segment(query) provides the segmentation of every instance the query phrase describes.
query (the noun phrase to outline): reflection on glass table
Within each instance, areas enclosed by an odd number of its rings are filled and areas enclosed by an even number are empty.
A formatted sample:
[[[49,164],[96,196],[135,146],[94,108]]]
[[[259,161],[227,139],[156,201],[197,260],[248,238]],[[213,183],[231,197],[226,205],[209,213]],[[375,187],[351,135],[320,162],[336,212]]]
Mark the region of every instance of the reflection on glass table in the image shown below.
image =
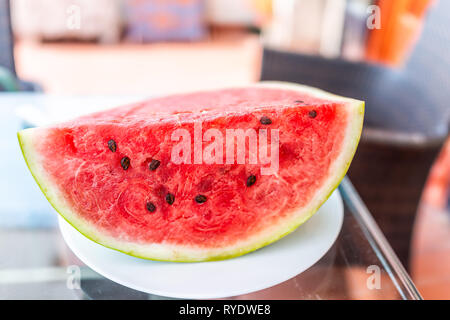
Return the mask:
[[[123,97],[119,99],[115,97],[56,97],[37,95],[12,94],[0,96],[0,144],[7,157],[1,157],[0,165],[8,170],[0,170],[0,299],[162,299],[166,298],[136,291],[117,284],[96,273],[80,261],[65,244],[56,223],[56,215],[39,190],[25,166],[17,143],[16,132],[24,126],[23,117],[18,116],[17,107],[37,106],[44,109],[58,106],[58,108],[83,105],[87,109],[92,105],[110,106],[115,104],[138,100],[143,97]],[[417,299],[421,298],[410,278],[395,255],[348,179],[346,177],[339,187],[344,203],[344,220],[342,229],[334,245],[318,262],[306,271],[287,281],[275,286],[264,290],[230,298],[235,299]]]
[[[308,270],[285,282],[265,290],[229,298],[236,299],[417,299],[421,298],[410,278],[400,263],[352,186],[347,177],[339,187],[345,206],[344,224],[337,241],[323,258]],[[2,257],[9,256],[21,257],[8,268],[8,261],[0,266],[0,299],[27,299],[166,299],[162,297],[139,292],[117,284],[96,273],[79,261],[65,245],[58,230],[54,229],[35,231],[12,230],[2,229],[0,233],[1,240],[0,250]],[[39,265],[40,252],[44,252],[53,259],[45,266]],[[21,237],[23,246],[20,248],[13,242],[16,237]],[[22,259],[23,265],[17,264]]]

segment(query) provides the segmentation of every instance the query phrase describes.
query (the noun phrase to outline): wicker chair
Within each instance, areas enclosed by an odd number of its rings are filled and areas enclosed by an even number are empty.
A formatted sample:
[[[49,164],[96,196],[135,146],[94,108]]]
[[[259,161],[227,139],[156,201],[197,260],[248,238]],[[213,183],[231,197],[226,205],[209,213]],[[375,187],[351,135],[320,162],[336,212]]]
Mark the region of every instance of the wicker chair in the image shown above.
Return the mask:
[[[264,49],[261,80],[278,80],[296,82],[318,87],[335,93],[360,99],[366,101],[365,125],[361,142],[348,174],[353,183],[377,221],[404,265],[408,267],[410,242],[416,211],[429,170],[448,134],[448,126],[450,93],[447,88],[450,84],[450,59],[447,53],[450,42],[450,23],[445,13],[450,10],[450,1],[440,1],[439,6],[432,11],[421,39],[406,67],[398,70],[368,64],[326,59],[319,57],[283,52],[268,48]]]

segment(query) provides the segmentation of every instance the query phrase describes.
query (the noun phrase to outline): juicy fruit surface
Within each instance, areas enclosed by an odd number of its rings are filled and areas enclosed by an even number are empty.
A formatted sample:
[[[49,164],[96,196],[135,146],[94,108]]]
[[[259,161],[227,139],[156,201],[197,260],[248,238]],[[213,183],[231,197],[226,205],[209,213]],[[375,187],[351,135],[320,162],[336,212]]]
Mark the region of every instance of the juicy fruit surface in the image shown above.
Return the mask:
[[[296,209],[304,207],[311,201],[330,175],[331,166],[341,154],[350,118],[348,105],[344,102],[327,100],[296,90],[256,87],[238,88],[163,97],[87,116],[52,127],[34,129],[32,145],[39,159],[34,159],[46,174],[47,184],[58,187],[58,193],[68,207],[97,233],[106,235],[120,241],[142,245],[161,244],[203,249],[218,249],[232,246],[283,223]],[[270,151],[270,130],[279,129],[279,170],[274,175],[261,175],[261,164],[249,164],[249,155],[246,147],[246,164],[226,164],[225,146],[221,164],[194,163],[194,126],[202,123],[201,135],[211,128],[219,130],[226,138],[226,129],[268,129],[267,143]],[[191,164],[176,164],[171,159],[172,148],[179,142],[171,140],[171,134],[180,127],[191,133]],[[202,141],[200,150],[205,150],[211,141]]]
[[[169,261],[203,261],[223,259],[239,256],[271,243],[291,232],[315,213],[343,178],[357,147],[363,123],[364,102],[336,96],[313,88],[286,83],[275,83],[253,85],[249,87],[183,94],[159,98],[82,117],[69,122],[43,128],[26,129],[17,134],[27,165],[49,202],[67,221],[88,238],[107,247],[142,258]],[[256,149],[252,149],[250,141],[245,141],[245,161],[228,160],[228,132],[239,129],[259,133]],[[191,150],[185,153],[189,163],[174,162],[171,154],[178,143],[171,134],[184,128]],[[204,157],[207,149],[211,155],[211,139],[219,147],[223,144],[222,152],[215,150],[216,162],[208,162]],[[275,159],[279,159],[279,168],[270,175],[261,175],[262,167],[270,167]],[[262,155],[268,152],[270,164],[261,165]],[[258,157],[258,164],[251,164],[250,155]],[[210,129],[215,129],[215,136],[208,140]],[[279,150],[279,157],[272,157],[274,150]],[[227,141],[218,141],[217,132]],[[231,147],[241,144],[231,139]],[[273,132],[280,134],[274,141]],[[267,137],[260,134],[267,129]]]

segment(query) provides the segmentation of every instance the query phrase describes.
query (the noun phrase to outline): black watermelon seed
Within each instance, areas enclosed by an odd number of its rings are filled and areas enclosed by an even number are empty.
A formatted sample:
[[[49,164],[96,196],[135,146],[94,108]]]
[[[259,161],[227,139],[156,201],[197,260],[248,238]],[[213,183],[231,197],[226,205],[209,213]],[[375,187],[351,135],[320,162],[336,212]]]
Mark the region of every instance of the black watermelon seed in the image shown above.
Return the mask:
[[[156,210],[156,206],[151,202],[147,202],[146,205],[147,210],[150,212],[154,212]]]
[[[304,103],[304,101],[302,100],[295,100],[294,103]]]
[[[172,205],[174,203],[175,197],[173,194],[169,193],[167,193],[166,198],[165,196],[166,202],[170,205]]]
[[[255,175],[251,175],[247,178],[246,185],[248,187],[249,187],[253,185],[253,183],[254,185],[256,181],[256,177]]]
[[[272,124],[272,123],[271,119],[266,116],[262,116],[260,119],[260,123],[264,125],[268,125]]]
[[[203,195],[198,195],[195,197],[195,201],[200,204],[205,202],[207,201],[207,197]]]
[[[310,112],[309,110],[309,117],[314,118],[317,116],[317,112],[315,110],[311,110]]]
[[[159,167],[160,163],[160,161],[158,160],[152,160],[149,165],[149,169],[152,171],[154,171]]]
[[[117,146],[115,141],[111,139],[112,140],[109,140],[107,144],[108,144],[108,148],[113,152],[116,152]]]
[[[129,168],[130,164],[130,158],[125,156],[125,157],[122,158],[120,162],[123,169],[126,170]]]

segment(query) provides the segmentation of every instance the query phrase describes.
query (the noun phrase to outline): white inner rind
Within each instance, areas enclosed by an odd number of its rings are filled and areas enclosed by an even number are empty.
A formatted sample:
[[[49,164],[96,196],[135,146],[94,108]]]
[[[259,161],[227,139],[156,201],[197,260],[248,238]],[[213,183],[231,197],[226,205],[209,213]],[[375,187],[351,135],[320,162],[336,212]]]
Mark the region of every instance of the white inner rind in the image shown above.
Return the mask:
[[[85,220],[75,211],[71,207],[56,184],[52,180],[42,166],[42,160],[34,146],[42,139],[41,135],[45,135],[46,129],[33,128],[20,131],[18,135],[24,157],[31,172],[47,199],[60,215],[81,233],[90,239],[104,246],[138,257],[154,260],[186,262],[218,260],[234,257],[253,251],[277,240],[293,231],[312,216],[328,198],[341,181],[347,171],[356,150],[362,129],[364,113],[364,102],[331,94],[321,90],[301,85],[279,82],[263,82],[254,85],[256,86],[299,91],[318,98],[345,103],[348,109],[348,121],[345,136],[339,156],[331,165],[328,177],[306,206],[286,214],[286,218],[275,225],[270,226],[260,232],[226,247],[210,248],[201,248],[182,245],[177,245],[161,243],[155,244],[145,244],[133,242],[125,242],[112,237]]]

